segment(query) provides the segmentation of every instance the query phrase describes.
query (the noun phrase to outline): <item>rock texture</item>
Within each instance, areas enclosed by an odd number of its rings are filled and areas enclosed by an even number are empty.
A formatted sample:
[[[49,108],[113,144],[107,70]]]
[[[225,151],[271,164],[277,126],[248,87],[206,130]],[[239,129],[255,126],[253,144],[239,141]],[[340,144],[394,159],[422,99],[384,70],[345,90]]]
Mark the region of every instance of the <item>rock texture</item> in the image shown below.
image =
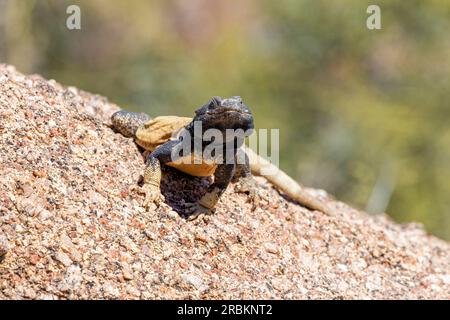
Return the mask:
[[[112,131],[106,124],[109,115],[119,108],[104,98],[60,85],[37,76],[23,76],[11,66],[0,65],[0,299],[70,299],[241,298],[295,299],[328,298],[336,299],[377,298],[397,299],[430,298],[450,299],[450,244],[426,234],[417,224],[397,225],[384,216],[371,217],[336,201],[331,203],[337,208],[332,216],[310,211],[285,199],[263,179],[258,179],[262,200],[260,206],[253,211],[245,195],[237,194],[230,187],[219,203],[216,214],[206,219],[188,222],[178,214],[184,201],[196,200],[209,182],[207,179],[195,179],[166,168],[163,189],[168,204],[146,211],[142,206],[143,198],[138,186],[143,169],[143,157],[133,142]]]

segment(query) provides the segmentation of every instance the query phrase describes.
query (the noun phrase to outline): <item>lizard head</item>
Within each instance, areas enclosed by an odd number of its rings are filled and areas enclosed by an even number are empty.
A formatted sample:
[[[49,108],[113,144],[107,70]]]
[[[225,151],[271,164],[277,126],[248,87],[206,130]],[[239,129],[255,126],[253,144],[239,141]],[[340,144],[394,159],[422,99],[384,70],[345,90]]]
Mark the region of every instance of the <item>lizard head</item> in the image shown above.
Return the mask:
[[[204,130],[211,128],[217,129],[225,133],[227,129],[233,129],[235,130],[240,129],[250,133],[254,127],[252,114],[248,107],[244,104],[241,97],[235,96],[225,99],[215,96],[208,103],[195,111],[195,116],[193,121],[201,121]]]

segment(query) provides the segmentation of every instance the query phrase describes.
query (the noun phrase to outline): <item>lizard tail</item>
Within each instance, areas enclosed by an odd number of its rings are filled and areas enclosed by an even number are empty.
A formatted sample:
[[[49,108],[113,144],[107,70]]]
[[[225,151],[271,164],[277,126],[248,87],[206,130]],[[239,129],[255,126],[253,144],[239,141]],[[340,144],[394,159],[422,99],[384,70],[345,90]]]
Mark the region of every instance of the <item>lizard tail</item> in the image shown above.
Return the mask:
[[[308,209],[317,210],[327,214],[331,213],[332,209],[325,203],[313,196],[298,183],[288,175],[272,163],[260,156],[250,149],[246,147],[246,153],[248,157],[252,174],[259,176],[263,176],[276,187],[301,205],[308,208]]]
[[[134,138],[136,135],[136,131],[141,127],[148,121],[152,118],[144,113],[131,112],[123,110],[115,112],[111,117],[112,127],[115,131],[120,133],[124,136],[129,138],[132,137]]]

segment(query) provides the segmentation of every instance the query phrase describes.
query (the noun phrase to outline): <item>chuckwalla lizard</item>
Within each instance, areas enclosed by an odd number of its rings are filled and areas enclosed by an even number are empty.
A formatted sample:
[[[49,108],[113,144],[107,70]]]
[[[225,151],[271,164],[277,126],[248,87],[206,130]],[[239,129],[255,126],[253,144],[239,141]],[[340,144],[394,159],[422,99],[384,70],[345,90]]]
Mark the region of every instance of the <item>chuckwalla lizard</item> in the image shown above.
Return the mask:
[[[329,212],[329,208],[326,203],[309,194],[305,189],[280,169],[248,148],[244,148],[244,140],[235,138],[231,146],[234,161],[225,161],[226,147],[230,148],[230,144],[224,140],[222,161],[218,161],[218,157],[182,163],[173,160],[173,151],[185,142],[190,140],[188,148],[178,153],[182,158],[188,157],[194,159],[194,146],[195,136],[202,135],[209,129],[219,130],[225,137],[228,129],[241,129],[247,136],[253,128],[253,114],[238,95],[225,99],[214,97],[207,103],[195,111],[194,118],[171,116],[164,116],[153,118],[146,114],[120,110],[111,116],[112,128],[126,137],[133,138],[138,145],[150,152],[146,160],[146,165],[144,173],[144,183],[142,190],[145,194],[144,206],[148,206],[152,202],[157,204],[164,200],[160,190],[161,170],[161,165],[167,165],[194,176],[214,176],[214,181],[208,188],[204,196],[196,203],[185,204],[191,219],[203,214],[211,214],[220,197],[232,180],[238,180],[237,191],[248,193],[251,200],[257,196],[257,188],[252,175],[262,175],[279,189],[285,193],[291,198],[307,208],[324,212]],[[203,152],[211,142],[202,140],[200,148]],[[195,128],[195,122],[201,123],[201,132],[197,132]],[[191,139],[186,140],[180,133],[181,131]],[[268,171],[272,174],[263,174]]]

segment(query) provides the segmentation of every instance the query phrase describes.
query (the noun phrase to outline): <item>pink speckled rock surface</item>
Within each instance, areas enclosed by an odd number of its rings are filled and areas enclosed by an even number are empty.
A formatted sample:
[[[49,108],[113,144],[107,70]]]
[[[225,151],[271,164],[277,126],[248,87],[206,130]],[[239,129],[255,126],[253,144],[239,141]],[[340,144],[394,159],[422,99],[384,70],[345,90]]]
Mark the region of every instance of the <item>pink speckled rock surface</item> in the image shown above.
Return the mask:
[[[310,211],[284,198],[262,178],[258,179],[262,201],[254,211],[244,195],[235,193],[232,185],[224,194],[213,216],[191,222],[187,221],[178,214],[183,202],[198,198],[210,180],[189,177],[170,169],[166,169],[162,187],[167,203],[147,211],[142,207],[143,195],[138,192],[138,184],[144,168],[143,158],[133,141],[113,132],[106,124],[111,113],[120,108],[103,98],[35,76],[23,76],[11,66],[0,64],[0,299],[166,299],[190,298],[273,299],[450,299],[450,244],[426,234],[419,224],[398,225],[384,216],[370,216],[341,203],[333,203],[336,209],[332,216]]]

